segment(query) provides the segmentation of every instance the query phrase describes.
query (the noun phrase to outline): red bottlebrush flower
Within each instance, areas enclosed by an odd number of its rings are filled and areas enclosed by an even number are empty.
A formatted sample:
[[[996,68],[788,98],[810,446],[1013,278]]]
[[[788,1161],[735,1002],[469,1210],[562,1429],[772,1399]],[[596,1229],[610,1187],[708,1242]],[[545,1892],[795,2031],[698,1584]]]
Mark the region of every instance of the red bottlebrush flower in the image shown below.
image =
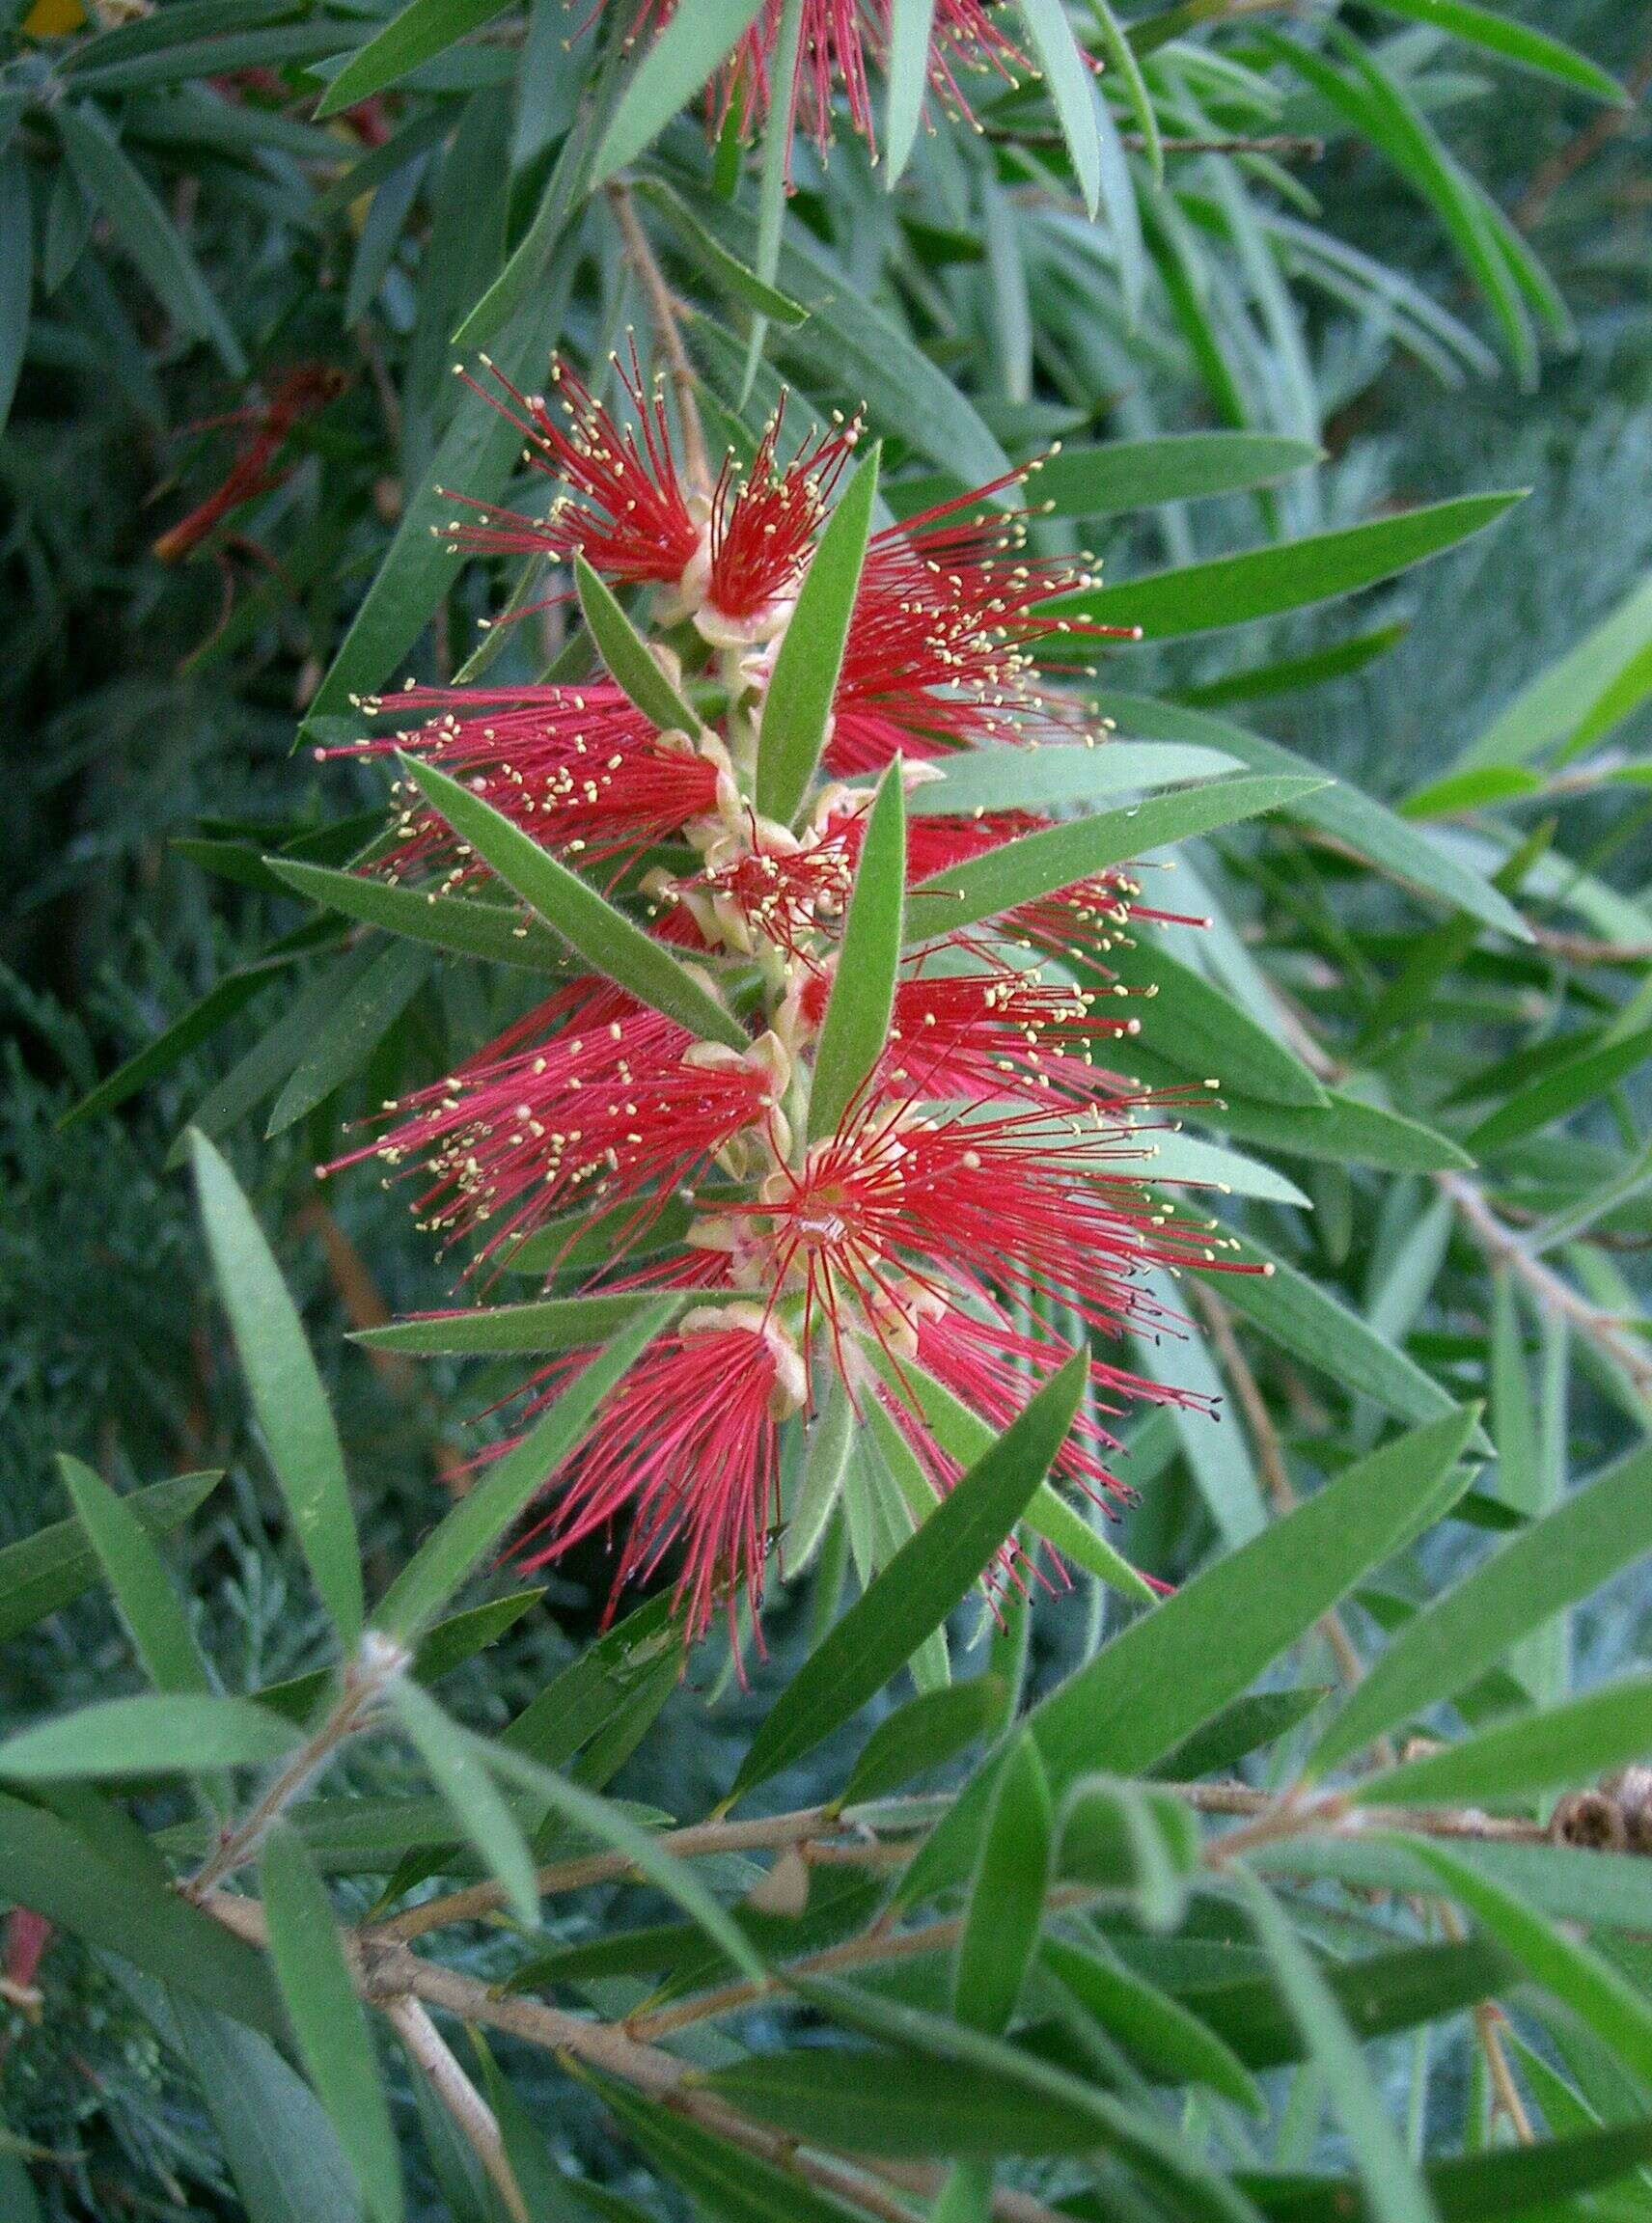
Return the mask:
[[[660,1205],[673,1187],[690,1182],[747,1135],[766,1131],[783,1151],[789,1140],[781,1103],[789,1070],[788,1056],[771,1033],[745,1052],[697,1041],[685,1029],[589,975],[566,985],[446,1080],[384,1107],[395,1121],[376,1142],[346,1155],[326,1171],[374,1157],[393,1168],[413,1162],[430,1176],[416,1204],[424,1225],[445,1237],[484,1232],[483,1257],[578,1205],[593,1207],[647,1198]]]
[[[675,1588],[690,1641],[706,1633],[720,1586],[725,1589],[731,1635],[738,1594],[743,1588],[755,1614],[761,1599],[768,1534],[778,1492],[777,1422],[807,1402],[807,1370],[801,1355],[771,1315],[755,1304],[737,1302],[696,1308],[646,1355],[605,1404],[573,1461],[556,1511],[527,1538],[526,1567],[540,1565],[623,1516],[629,1523],[609,1605],[609,1616],[625,1582],[653,1572],[667,1552],[680,1543],[685,1553]],[[585,1354],[541,1376],[539,1403],[557,1396],[588,1359]]]
[[[656,585],[672,591],[671,616],[692,616],[705,637],[723,646],[761,640],[783,625],[832,493],[859,437],[856,422],[814,437],[784,465],[778,456],[785,404],[769,424],[751,465],[740,468],[730,454],[712,486],[686,484],[659,384],[646,385],[633,344],[628,363],[611,358],[636,425],[623,428],[570,369],[559,362],[552,370],[566,427],[544,397],[525,397],[488,364],[507,399],[470,383],[523,432],[526,461],[563,488],[542,519],[474,501],[450,529],[454,547],[475,553],[537,553],[561,562],[580,555],[610,584]]]
[[[600,863],[670,837],[732,802],[735,792],[726,755],[711,737],[660,733],[611,681],[580,685],[498,689],[413,687],[395,700],[395,710],[422,720],[396,732],[316,753],[320,756],[414,755],[437,765],[471,787],[545,847]],[[387,861],[393,873],[454,857],[453,836],[415,789],[400,790],[399,842]]]
[[[185,428],[196,432],[235,425],[247,434],[219,488],[154,541],[151,553],[168,565],[182,562],[231,511],[281,484],[289,473],[272,466],[292,432],[303,420],[317,413],[344,388],[345,376],[337,367],[323,364],[301,365],[286,374],[263,403]]]
[[[749,136],[778,102],[785,104],[789,136],[800,124],[824,151],[831,140],[835,98],[842,94],[853,129],[872,145],[874,135],[867,62],[883,63],[889,52],[892,0],[804,0],[799,53],[792,85],[776,85],[775,69],[784,0],[766,0],[718,80],[714,112],[720,126],[731,108],[737,112],[742,131]],[[936,0],[930,43],[928,75],[931,90],[949,112],[968,116],[969,106],[958,80],[960,72],[995,68],[1006,79],[1024,58],[1003,33],[982,0]],[[674,0],[645,0],[635,31],[661,29],[675,11]]]

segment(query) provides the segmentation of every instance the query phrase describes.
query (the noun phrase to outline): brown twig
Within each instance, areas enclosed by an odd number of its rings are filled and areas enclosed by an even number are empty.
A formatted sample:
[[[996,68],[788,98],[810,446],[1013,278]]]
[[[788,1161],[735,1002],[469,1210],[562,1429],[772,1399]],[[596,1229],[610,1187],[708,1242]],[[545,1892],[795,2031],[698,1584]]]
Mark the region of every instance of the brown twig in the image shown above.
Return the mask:
[[[691,482],[702,493],[710,495],[713,480],[698,407],[696,374],[682,336],[677,303],[672,293],[636,210],[629,187],[616,183],[607,190],[620,228],[627,259],[643,287],[657,341],[665,356],[676,401],[682,435],[685,466]]]
[[[1556,194],[1583,168],[1636,122],[1640,100],[1652,84],[1652,45],[1637,61],[1624,83],[1631,99],[1627,106],[1604,108],[1539,168],[1512,210],[1513,222],[1528,233],[1541,221]]]
[[[385,2002],[383,2011],[412,2060],[418,2065],[454,2126],[472,2149],[514,2223],[531,2223],[530,2213],[509,2158],[496,2118],[441,2035],[422,2002],[410,1995]]]

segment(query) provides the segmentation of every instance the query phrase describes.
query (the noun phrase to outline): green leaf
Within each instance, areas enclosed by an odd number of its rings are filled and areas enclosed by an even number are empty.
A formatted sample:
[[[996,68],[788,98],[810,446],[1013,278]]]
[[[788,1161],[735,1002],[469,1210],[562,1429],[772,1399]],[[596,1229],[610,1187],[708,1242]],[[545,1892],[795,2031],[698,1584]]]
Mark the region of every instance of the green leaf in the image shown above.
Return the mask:
[[[1039,1488],[1023,1517],[1026,1527],[1051,1545],[1061,1557],[1092,1576],[1120,1596],[1145,1606],[1156,1603],[1159,1594],[1096,1527],[1047,1482]]]
[[[1227,995],[1156,943],[1128,945],[1122,938],[1108,949],[1105,973],[1080,960],[1063,959],[1082,984],[1105,990],[1111,977],[1152,1001],[1143,1028],[1190,1076],[1216,1078],[1241,1095],[1295,1107],[1323,1108],[1330,1102],[1327,1091],[1289,1047],[1235,1003]]]
[[[865,557],[878,482],[879,452],[875,444],[858,464],[823,530],[798,593],[795,609],[784,634],[764,698],[760,723],[756,782],[756,802],[761,814],[789,825],[802,808],[823,749]]]
[[[1458,1850],[1465,1862],[1532,1906],[1557,1918],[1598,1930],[1640,1931],[1652,1926],[1652,1879],[1644,1856],[1613,1854],[1545,1843],[1485,1843],[1459,1841]],[[1417,1857],[1411,1841],[1373,1831],[1293,1838],[1288,1847],[1257,1846],[1249,1856],[1251,1865],[1279,1871],[1291,1878],[1324,1878],[1363,1889],[1427,1894],[1435,1888],[1429,1869]]]
[[[81,1594],[98,1578],[104,1567],[79,1517],[52,1523],[0,1551],[0,1643],[9,1640]],[[119,1501],[149,1538],[163,1535],[186,1523],[221,1480],[220,1470],[188,1474],[149,1486]]]
[[[433,1783],[452,1811],[460,1832],[474,1847],[488,1871],[500,1880],[512,1912],[523,1925],[537,1929],[539,1918],[538,1894],[532,1852],[514,1815],[495,1785],[483,1759],[489,1747],[461,1730],[419,1685],[404,1679],[395,1687],[395,1707]]]
[[[1360,2047],[1319,1965],[1267,1888],[1241,1867],[1233,1871],[1248,1914],[1272,1963],[1278,1982],[1322,2077],[1332,2104],[1341,2122],[1372,2223],[1435,2223],[1436,2209],[1389,2114]]]
[[[174,1891],[163,1868],[145,1846],[139,1858],[118,1831],[100,1830],[95,1840],[41,1807],[0,1794],[0,1868],[8,1896],[64,1928],[245,2023],[274,2034],[279,2026],[276,1996],[262,1955]]]
[[[1245,623],[1307,607],[1375,585],[1450,548],[1493,523],[1523,497],[1519,492],[1455,498],[1364,524],[1257,548],[1114,586],[1086,590],[1047,605],[1050,612],[1100,623],[1140,626],[1148,639],[1166,639]]]
[[[453,487],[481,502],[495,498],[507,480],[520,447],[521,431],[481,395],[466,391],[416,490],[410,496],[390,545],[309,710],[310,719],[349,713],[352,697],[369,695],[381,686],[417,640],[453,577],[454,564],[447,531],[453,516]],[[535,289],[497,350],[498,369],[515,385],[531,388],[539,380],[562,321],[564,294],[561,285],[550,281]]]
[[[1633,1453],[1514,1537],[1454,1586],[1424,1606],[1403,1629],[1343,1705],[1315,1748],[1308,1766],[1319,1775],[1365,1748],[1375,1738],[1461,1690],[1560,1610],[1592,1593],[1619,1570],[1652,1550],[1652,1448]]]
[[[1016,1741],[998,1774],[971,1886],[953,1971],[952,2005],[959,2021],[991,2034],[1002,2034],[1013,2019],[1023,1985],[1037,1943],[1051,1866],[1054,1815],[1048,1783],[1033,1741],[1025,1734]]]
[[[1214,680],[1173,690],[1175,700],[1194,706],[1213,706],[1297,692],[1364,670],[1406,637],[1410,629],[1408,621],[1398,620],[1353,634],[1321,650],[1310,651],[1299,657],[1271,659],[1262,664],[1234,672]]]
[[[1265,1692],[1233,1701],[1201,1729],[1154,1763],[1148,1773],[1162,1780],[1184,1782],[1231,1770],[1242,1759],[1282,1738],[1317,1709],[1327,1694],[1325,1686],[1308,1686]]]
[[[886,186],[892,193],[906,169],[917,138],[928,87],[929,57],[936,0],[892,0],[889,53],[887,66],[886,159]]]
[[[1216,430],[1061,448],[1044,459],[1032,484],[1038,503],[1059,516],[1092,517],[1268,486],[1320,460],[1322,453],[1310,443],[1271,433]]]
[[[886,772],[868,817],[813,1063],[808,1125],[809,1140],[815,1141],[834,1133],[875,1069],[888,1043],[901,951],[906,866],[906,825],[899,758]]]
[[[840,1795],[838,1804],[847,1809],[881,1798],[904,1783],[945,1762],[995,1726],[1004,1704],[1005,1688],[998,1677],[986,1674],[916,1696],[880,1721],[867,1742]]]
[[[249,2223],[359,2223],[361,2209],[352,2175],[327,2117],[309,2088],[266,2039],[174,1991],[167,2002],[179,2048],[199,2086]]]
[[[1604,686],[1613,688],[1652,645],[1652,579],[1650,575],[1569,650],[1525,686],[1464,753],[1459,761],[1463,768],[1490,765],[1522,766],[1556,748],[1561,761],[1573,754],[1571,739],[1579,724],[1580,705],[1600,701]]]
[[[214,1270],[269,1459],[287,1504],[293,1531],[344,1646],[352,1646],[363,1626],[363,1592],[357,1532],[336,1426],[298,1316],[258,1221],[227,1163],[206,1137],[193,1131],[190,1142],[200,1207]]]
[[[1289,776],[1224,779],[1151,798],[1134,807],[1055,825],[1007,842],[955,867],[932,875],[912,891],[906,933],[910,944],[948,935],[1066,888],[1142,854],[1266,812],[1292,807],[1325,781]]]
[[[1519,1091],[1473,1128],[1463,1140],[1471,1153],[1481,1158],[1526,1137],[1610,1091],[1652,1057],[1652,1026],[1573,1058]]]
[[[1652,1748],[1652,1678],[1641,1677],[1608,1685],[1548,1709],[1526,1713],[1360,1781],[1353,1794],[1359,1802],[1377,1804],[1491,1804],[1583,1783],[1638,1761]]]
[[[332,81],[315,113],[318,121],[341,113],[384,89],[505,11],[510,0],[413,0],[360,48]]]
[[[638,180],[633,190],[665,217],[709,282],[737,303],[763,317],[785,326],[797,325],[809,315],[806,309],[754,272],[725,248],[704,226],[686,198],[660,178],[645,178]]]
[[[423,1684],[432,1684],[497,1640],[546,1594],[542,1587],[518,1591],[465,1610],[432,1627],[418,1644],[409,1672]],[[334,1671],[326,1668],[263,1687],[253,1693],[258,1703],[302,1724],[306,1722],[336,1682]]]
[[[406,770],[429,804],[462,840],[595,970],[696,1035],[744,1050],[750,1037],[700,978],[580,878],[478,796],[434,766],[404,760]]]
[[[1186,1908],[1186,1878],[1199,1861],[1198,1827],[1189,1807],[1170,1795],[1113,1777],[1091,1774],[1079,1779],[1062,1802],[1058,1849],[1058,1873],[1129,1894],[1138,1920],[1146,1931],[1164,1935],[1179,1928]]]
[[[615,2082],[599,2087],[609,2108],[659,2172],[691,2195],[698,2211],[722,2223],[849,2223],[853,2212],[816,2190],[795,2170],[784,2169],[718,2136],[681,2114],[630,2093]]]
[[[602,661],[615,681],[634,706],[662,731],[678,731],[692,737],[701,731],[701,720],[671,683],[644,639],[632,625],[614,594],[582,556],[576,557],[574,568],[580,608]]]
[[[1303,817],[1405,885],[1450,905],[1517,939],[1530,941],[1530,930],[1507,897],[1485,877],[1467,866],[1423,833],[1346,782],[1323,785],[1298,807]],[[1159,740],[1191,742],[1222,749],[1257,772],[1309,774],[1316,767],[1276,744],[1230,722],[1166,701],[1108,692],[1099,699],[1098,709],[1115,718],[1125,731]]]
[[[350,1339],[367,1347],[422,1356],[540,1353],[580,1348],[605,1340],[660,1302],[647,1290],[549,1300],[506,1306],[467,1309],[407,1319],[388,1326],[353,1331]]]
[[[1262,2113],[1265,2103],[1255,2082],[1234,2052],[1188,2008],[1109,1956],[1053,1936],[1039,1946],[1042,1962],[1083,2009],[1156,2080],[1199,2083],[1250,2112]]]
[[[737,1774],[732,1797],[743,1794],[810,1751],[870,1698],[943,1622],[995,1557],[1043,1478],[1072,1424],[1087,1371],[1086,1356],[1075,1353],[935,1508],[806,1661],[758,1729]]]
[[[278,857],[263,860],[279,880],[318,905],[384,930],[456,954],[548,973],[566,971],[563,946],[535,919],[525,919],[511,907],[396,886],[358,874]]]
[[[1415,1944],[1325,1962],[1322,1972],[1347,2023],[1367,2042],[1445,2018],[1507,1988],[1512,1970],[1507,1956],[1482,1936],[1439,1944]],[[1202,1983],[1180,1993],[1181,2003],[1217,2034],[1251,2071],[1264,2070],[1302,2060],[1307,2046],[1300,2026],[1270,1973]]]
[[[402,1569],[380,1603],[374,1620],[387,1632],[406,1639],[424,1629],[524,1511],[559,1465],[580,1442],[608,1394],[674,1317],[679,1301],[668,1296],[627,1324],[592,1358],[520,1442],[490,1466],[473,1489],[453,1507]]]
[[[1573,86],[1622,107],[1633,104],[1623,86],[1591,60],[1549,34],[1467,0],[1371,0],[1382,13],[1423,23],[1500,57],[1520,68]]]
[[[208,1692],[211,1687],[182,1606],[146,1526],[127,1502],[117,1496],[91,1468],[62,1454],[57,1462],[65,1486],[113,1592],[145,1671],[158,1690]]]
[[[1224,1273],[1219,1281],[1223,1303],[1246,1317],[1283,1351],[1324,1374],[1345,1391],[1368,1397],[1393,1417],[1418,1423],[1441,1417],[1453,1406],[1450,1396],[1403,1351],[1319,1284],[1251,1237],[1240,1237],[1237,1263],[1272,1267],[1270,1273]]]
[[[807,1569],[839,1504],[854,1446],[857,1416],[842,1379],[834,1368],[831,1373],[823,1408],[809,1425],[802,1472],[782,1543],[782,1560],[788,1581]]]
[[[52,112],[65,153],[87,197],[102,210],[114,234],[170,316],[189,334],[212,345],[230,376],[239,381],[248,375],[245,356],[196,261],[162,206],[113,133],[99,109],[88,100],[75,105],[60,104]]]
[[[13,146],[0,156],[0,431],[9,416],[26,347],[33,291],[34,262],[33,215],[29,167],[20,150]]]
[[[749,1935],[700,1880],[690,1864],[677,1856],[652,1831],[634,1821],[620,1806],[529,1757],[512,1743],[473,1741],[483,1764],[508,1781],[543,1798],[560,1820],[578,1834],[592,1839],[628,1859],[637,1876],[672,1901],[737,1968],[756,1983],[766,1980],[762,1957]],[[675,1631],[672,1641],[681,1642]]]
[[[275,1137],[296,1123],[362,1069],[429,975],[431,960],[420,945],[396,942],[378,950],[369,970],[353,982],[315,1032],[282,1088],[266,1128],[266,1139]]]
[[[637,159],[679,111],[686,107],[734,48],[758,13],[760,0],[684,0],[658,34],[651,39],[620,100],[595,155],[592,185],[602,185]]]
[[[1143,150],[1156,187],[1164,184],[1164,153],[1156,111],[1135,51],[1107,0],[1088,0],[1107,62],[1121,80],[1125,98],[1143,144]]]
[[[1442,1483],[1464,1452],[1477,1415],[1466,1409],[1403,1436],[1347,1468],[1289,1515],[1212,1565],[1116,1636],[1094,1659],[1035,1707],[1029,1719],[1058,1797],[1079,1775],[1100,1770],[1123,1776],[1147,1769],[1220,1712],[1408,1536],[1420,1510],[1436,1503]],[[992,1764],[988,1762],[944,1818],[901,1884],[901,1896],[912,1901],[955,1877],[978,1827]]]
[[[1431,1842],[1407,1840],[1410,1849],[1441,1880],[1451,1895],[1528,1973],[1601,2037],[1623,2067],[1644,2087],[1652,2087],[1652,2010],[1640,1992],[1601,1957],[1465,1861]]]
[[[286,1825],[271,1832],[262,1855],[261,1873],[272,1962],[304,2070],[332,2126],[376,2223],[401,2223],[404,2208],[399,2152],[365,2012],[354,1987],[328,1896],[298,1836]]]
[[[1236,760],[1221,752],[1188,745],[1107,741],[1103,743],[1045,744],[1034,750],[1013,745],[977,747],[926,761],[926,769],[941,776],[926,780],[906,800],[913,814],[1070,807],[1128,793],[1171,785],[1232,770]]]
[[[96,1702],[16,1734],[0,1744],[0,1780],[46,1783],[166,1773],[201,1774],[218,1767],[258,1766],[285,1757],[298,1742],[293,1725],[243,1699],[193,1693],[144,1694]]]
[[[1506,2223],[1515,2216],[1567,2218],[1614,2212],[1606,2200],[1581,2207],[1570,2199],[1614,2184],[1652,2155],[1652,2126],[1638,2123],[1513,2148],[1501,2148],[1431,2163],[1423,2173],[1442,2223]],[[1343,2223],[1356,2209],[1357,2188],[1335,2176],[1242,2173],[1238,2181],[1258,2208],[1282,2223]]]
[[[1020,0],[1020,7],[1038,69],[1047,86],[1088,215],[1095,217],[1100,194],[1101,152],[1097,125],[1096,96],[1089,65],[1074,35],[1062,0]]]

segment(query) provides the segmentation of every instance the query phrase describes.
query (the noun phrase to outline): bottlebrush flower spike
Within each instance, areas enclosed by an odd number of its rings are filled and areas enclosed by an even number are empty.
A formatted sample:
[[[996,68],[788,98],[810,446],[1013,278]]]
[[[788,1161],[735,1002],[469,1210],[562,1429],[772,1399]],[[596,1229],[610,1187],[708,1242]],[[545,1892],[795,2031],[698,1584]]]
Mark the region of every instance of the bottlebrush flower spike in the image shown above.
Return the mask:
[[[606,862],[677,835],[691,822],[738,810],[738,799],[726,751],[712,736],[658,731],[611,681],[501,689],[410,687],[394,700],[395,712],[417,721],[389,733],[317,752],[317,757],[414,755],[458,778],[546,848],[592,863]],[[393,878],[434,864],[460,881],[475,868],[455,851],[450,831],[409,784],[397,783],[398,843],[383,864]],[[376,699],[362,705],[369,715],[380,715],[387,706]]]
[[[446,1080],[383,1107],[393,1122],[377,1139],[322,1169],[328,1173],[374,1156],[390,1169],[423,1169],[428,1179],[416,1203],[424,1226],[444,1238],[481,1234],[484,1258],[578,1205],[599,1208],[637,1199],[692,1181],[747,1136],[766,1132],[770,1148],[786,1149],[790,1136],[781,1105],[791,1064],[777,1036],[766,1034],[746,1053],[705,1042],[602,980],[586,976],[564,987]]]

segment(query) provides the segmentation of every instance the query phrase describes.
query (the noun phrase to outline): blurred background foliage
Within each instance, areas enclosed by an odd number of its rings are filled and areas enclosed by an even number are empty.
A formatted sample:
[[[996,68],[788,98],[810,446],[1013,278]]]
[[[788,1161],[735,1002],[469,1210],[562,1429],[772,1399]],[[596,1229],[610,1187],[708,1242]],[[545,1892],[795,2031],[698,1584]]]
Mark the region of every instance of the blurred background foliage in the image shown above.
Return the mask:
[[[483,38],[328,124],[310,121],[318,71],[360,42],[372,4],[163,6],[211,36],[180,74],[133,24],[95,44],[73,0],[5,3],[11,58],[0,80],[0,293],[17,383],[0,459],[0,655],[9,700],[0,1104],[0,1544],[62,1511],[50,1454],[69,1448],[121,1483],[223,1462],[232,1479],[190,1531],[194,1598],[213,1656],[259,1683],[305,1665],[318,1634],[273,1542],[184,1180],[167,1161],[182,1123],[286,1009],[295,974],[275,966],[228,1024],[108,1114],[59,1126],[87,1091],[299,918],[237,858],[372,802],[372,782],[293,753],[293,733],[451,415],[450,332],[531,216],[586,59],[579,8],[533,7],[526,45]],[[1321,443],[1325,468],[1280,490],[1105,519],[1095,540],[1111,578],[1495,485],[1531,490],[1495,532],[1357,601],[1128,654],[1118,683],[1222,707],[1393,801],[1427,782],[1652,572],[1652,217],[1645,121],[1365,10],[1345,15],[1549,271],[1569,330],[1488,314],[1433,209],[1290,71],[1268,117],[1217,70],[1183,87],[1190,124],[1324,143],[1230,162],[1170,157],[1211,316],[1188,337],[1155,234],[1138,329],[1120,310],[1117,235],[1103,222],[1093,272],[1052,163],[1042,178],[965,138],[921,140],[898,234],[862,147],[798,151],[794,216],[870,291],[895,297],[1017,456],[1054,429],[1110,438],[1240,421]],[[380,1568],[393,1567],[467,1450],[480,1386],[368,1361],[341,1331],[447,1290],[400,1205],[364,1179],[323,1194],[312,1174],[338,1136],[337,1101],[262,1139],[262,1116],[232,1123],[230,1141],[322,1355]],[[122,1993],[67,1950],[52,1960],[49,2038],[0,2034],[0,2113],[23,2135],[86,2156],[62,2212],[177,2217],[233,2212],[192,2101]],[[682,1812],[714,1798],[745,1739],[744,1701],[706,1655],[621,1784]],[[112,1610],[96,1595],[2,1655],[0,1704],[9,1715],[98,1693],[124,1652]],[[1415,1185],[1331,1170],[1317,1180],[1322,1268],[1360,1300],[1419,1216]],[[572,1563],[458,1700],[501,1720],[593,1626],[603,1572]],[[1647,12],[1623,0],[1528,0],[1504,12],[1565,39],[1641,95],[1652,73]],[[1645,887],[1651,803],[1630,787],[1578,805],[1569,848],[1623,887]],[[1174,1576],[1205,1532],[1196,1484],[1170,1441],[1130,1541],[1147,1565]],[[598,230],[573,275],[562,327],[580,354],[601,349],[636,311]],[[1484,1331],[1429,1276],[1390,1326],[1425,1362],[1451,1366]],[[443,1029],[477,1038],[460,977],[416,1002],[388,1059],[435,1071]],[[264,484],[190,544],[191,525],[262,425],[280,432]],[[1358,635],[1383,638],[1363,669],[1296,687],[1234,676],[1315,657]],[[1604,1662],[1644,1655],[1651,1635],[1627,1591],[1597,1606],[1586,1635]],[[482,589],[466,574],[423,653],[448,669],[469,651]],[[1248,208],[1304,233],[1292,284],[1223,203],[1242,186]],[[1037,1673],[1050,1674],[1088,1640],[1079,1606],[1037,1617]],[[1572,1416],[1599,1454],[1627,1423],[1585,1388]],[[1209,48],[1272,67],[1234,23]],[[1279,28],[1317,39],[1324,11],[1279,9]],[[1331,288],[1308,233],[1348,251]],[[1255,908],[1290,907],[1290,886],[1258,885]],[[1613,735],[1629,752],[1649,730],[1638,714]],[[1643,1287],[1636,1238],[1616,1268]]]

